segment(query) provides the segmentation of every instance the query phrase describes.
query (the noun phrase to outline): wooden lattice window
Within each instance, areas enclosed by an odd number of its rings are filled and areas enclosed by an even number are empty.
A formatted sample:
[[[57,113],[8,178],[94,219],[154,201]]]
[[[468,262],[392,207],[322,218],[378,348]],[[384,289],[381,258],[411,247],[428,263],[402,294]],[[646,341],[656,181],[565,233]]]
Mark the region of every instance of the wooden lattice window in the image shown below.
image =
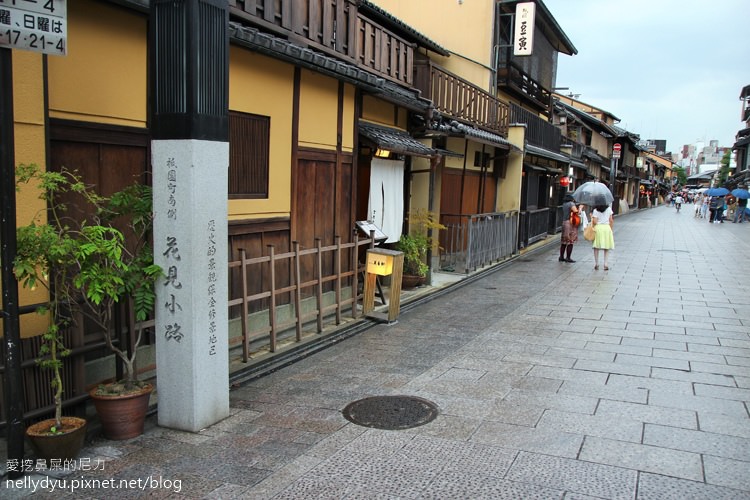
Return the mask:
[[[270,117],[266,116],[235,112],[229,112],[229,182],[228,193],[230,198],[268,198],[270,133]]]

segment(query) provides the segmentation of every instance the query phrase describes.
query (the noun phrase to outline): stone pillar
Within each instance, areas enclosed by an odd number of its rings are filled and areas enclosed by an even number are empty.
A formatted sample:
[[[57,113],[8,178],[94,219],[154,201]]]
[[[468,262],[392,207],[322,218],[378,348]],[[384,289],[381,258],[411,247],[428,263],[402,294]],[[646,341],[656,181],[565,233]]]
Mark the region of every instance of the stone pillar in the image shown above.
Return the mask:
[[[152,163],[154,196],[154,258],[164,271],[165,277],[157,282],[156,325],[156,352],[159,425],[195,432],[221,420],[229,415],[227,201],[229,152],[228,137],[228,0],[152,0],[150,26]]]

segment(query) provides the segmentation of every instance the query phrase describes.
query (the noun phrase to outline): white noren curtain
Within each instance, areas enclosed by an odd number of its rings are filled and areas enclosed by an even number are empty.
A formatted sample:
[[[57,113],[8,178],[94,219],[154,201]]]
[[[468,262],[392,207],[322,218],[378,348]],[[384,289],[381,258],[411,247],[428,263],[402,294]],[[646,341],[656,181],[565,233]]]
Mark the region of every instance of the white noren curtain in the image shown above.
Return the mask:
[[[388,236],[386,243],[396,242],[400,239],[403,220],[403,184],[404,164],[403,160],[387,160],[373,157],[371,165],[370,186],[368,205],[368,218]]]

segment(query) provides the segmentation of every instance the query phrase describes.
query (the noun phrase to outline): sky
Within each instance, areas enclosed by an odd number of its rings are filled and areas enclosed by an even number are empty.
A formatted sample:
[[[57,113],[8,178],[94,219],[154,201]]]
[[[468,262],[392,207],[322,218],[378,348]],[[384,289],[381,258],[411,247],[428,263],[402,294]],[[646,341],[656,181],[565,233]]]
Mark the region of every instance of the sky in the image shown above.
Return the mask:
[[[667,139],[667,151],[678,152],[685,145],[717,139],[720,147],[731,147],[735,141],[735,134],[746,126],[741,120],[742,102],[739,98],[742,88],[750,83],[750,30],[748,26],[750,7],[748,0],[715,0],[708,2],[692,0],[542,0],[579,53],[572,56],[559,53],[556,87],[569,87],[560,94],[580,94],[578,100],[609,112],[620,120],[617,125],[646,139]]]

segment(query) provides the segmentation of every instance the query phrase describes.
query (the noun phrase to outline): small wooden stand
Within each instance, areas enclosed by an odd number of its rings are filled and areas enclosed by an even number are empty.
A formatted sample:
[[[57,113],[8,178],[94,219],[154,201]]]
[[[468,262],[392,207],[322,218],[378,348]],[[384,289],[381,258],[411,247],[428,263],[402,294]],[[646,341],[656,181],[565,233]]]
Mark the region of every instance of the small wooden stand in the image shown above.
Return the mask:
[[[401,283],[403,271],[403,261],[404,257],[402,252],[384,249],[373,248],[367,251],[367,259],[363,298],[363,314],[382,320],[383,318],[374,315],[374,304],[377,276],[382,275],[391,275],[391,292],[388,306],[387,323],[395,323],[400,312],[400,303]]]

